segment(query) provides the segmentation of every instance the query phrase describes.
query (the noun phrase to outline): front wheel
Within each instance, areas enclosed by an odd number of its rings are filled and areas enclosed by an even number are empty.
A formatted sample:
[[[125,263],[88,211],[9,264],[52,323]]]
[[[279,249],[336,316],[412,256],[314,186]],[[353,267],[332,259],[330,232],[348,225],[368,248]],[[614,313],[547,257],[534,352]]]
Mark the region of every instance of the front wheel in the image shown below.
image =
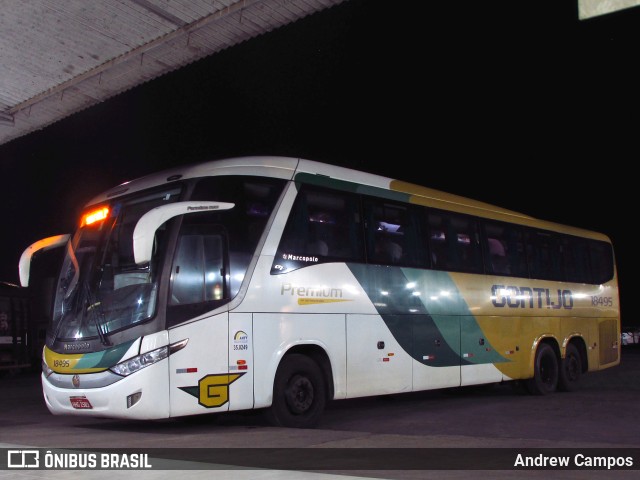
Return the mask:
[[[544,395],[555,392],[558,386],[559,376],[559,368],[558,359],[554,350],[548,343],[541,343],[536,352],[534,364],[534,377],[526,381],[526,388],[531,394],[538,395]]]
[[[577,347],[573,344],[569,343],[566,348],[565,358],[562,360],[560,370],[559,382],[558,386],[559,390],[567,392],[577,390],[580,385],[582,377],[582,360]]]
[[[321,370],[317,363],[307,356],[299,354],[291,354],[284,357],[277,370],[274,384],[272,405],[267,411],[267,417],[271,423],[277,426],[299,428],[310,428],[316,425],[326,405],[326,389]]]

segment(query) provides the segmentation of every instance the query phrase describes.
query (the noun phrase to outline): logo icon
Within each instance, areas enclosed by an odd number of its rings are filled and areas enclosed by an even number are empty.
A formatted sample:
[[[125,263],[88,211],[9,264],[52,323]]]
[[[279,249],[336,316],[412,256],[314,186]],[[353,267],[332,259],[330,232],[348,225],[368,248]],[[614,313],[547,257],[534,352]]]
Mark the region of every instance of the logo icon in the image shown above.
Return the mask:
[[[7,455],[7,468],[39,468],[39,456],[40,452],[37,450],[8,450]]]
[[[234,343],[247,343],[248,341],[248,337],[247,333],[241,330],[238,330],[234,335],[233,340],[234,338]]]
[[[80,385],[80,378],[77,374],[72,377],[72,383],[75,388],[78,388]]]

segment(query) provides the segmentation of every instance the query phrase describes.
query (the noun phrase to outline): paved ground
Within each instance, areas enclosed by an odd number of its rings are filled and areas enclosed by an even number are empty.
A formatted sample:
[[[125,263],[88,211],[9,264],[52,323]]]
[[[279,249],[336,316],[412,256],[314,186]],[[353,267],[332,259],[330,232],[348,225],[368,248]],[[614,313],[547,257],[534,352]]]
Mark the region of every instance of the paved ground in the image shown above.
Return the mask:
[[[311,430],[283,429],[269,426],[258,412],[234,413],[160,422],[130,422],[102,419],[52,416],[43,402],[37,373],[0,378],[0,447],[27,446],[49,448],[123,448],[144,449],[173,448],[280,448],[305,465],[304,451],[316,455],[317,450],[288,450],[298,448],[321,449],[337,454],[332,462],[341,465],[346,451],[354,458],[362,452],[372,465],[383,455],[396,455],[390,450],[375,450],[381,454],[371,457],[371,450],[342,450],[370,448],[430,449],[416,451],[426,457],[433,454],[459,455],[461,467],[482,448],[497,448],[486,453],[495,457],[503,453],[536,452],[543,448],[558,452],[591,452],[603,448],[615,455],[633,454],[635,463],[640,464],[640,349],[624,349],[620,367],[586,375],[581,391],[541,397],[526,395],[507,384],[454,391],[426,392],[334,402],[328,408],[318,428]],[[46,478],[134,478],[144,480],[148,478],[232,478],[236,480],[259,478],[302,479],[301,472],[265,470],[192,470],[193,464],[174,463],[165,463],[167,469],[185,467],[180,471],[66,471],[0,471],[0,480],[7,478],[33,479]],[[505,471],[485,471],[492,478],[579,478],[637,478],[637,471],[558,470],[552,471]],[[432,478],[468,478],[470,470],[358,470],[351,467],[340,471],[342,479],[349,476],[403,479]],[[305,473],[303,478],[322,479],[332,476],[324,473]],[[459,450],[433,450],[438,448]]]

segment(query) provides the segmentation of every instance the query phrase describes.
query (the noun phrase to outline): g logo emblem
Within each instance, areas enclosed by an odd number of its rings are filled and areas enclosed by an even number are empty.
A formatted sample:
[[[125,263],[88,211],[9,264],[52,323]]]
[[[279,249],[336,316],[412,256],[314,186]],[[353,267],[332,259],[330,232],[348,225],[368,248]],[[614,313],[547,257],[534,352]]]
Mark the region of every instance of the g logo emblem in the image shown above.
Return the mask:
[[[205,407],[209,408],[220,407],[229,401],[229,385],[245,374],[241,374],[226,374],[208,375],[199,380],[199,404]]]

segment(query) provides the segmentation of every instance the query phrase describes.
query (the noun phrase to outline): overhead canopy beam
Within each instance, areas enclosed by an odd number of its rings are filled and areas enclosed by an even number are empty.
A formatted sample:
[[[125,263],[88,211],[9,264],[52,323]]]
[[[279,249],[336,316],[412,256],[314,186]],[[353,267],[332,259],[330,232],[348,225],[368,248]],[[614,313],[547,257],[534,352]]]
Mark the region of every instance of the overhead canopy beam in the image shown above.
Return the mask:
[[[597,16],[608,14],[617,11],[633,7],[640,5],[640,0],[578,0],[578,6],[579,18],[583,20]]]
[[[346,0],[175,0],[110,0],[87,4],[85,0],[49,0],[45,2],[8,2],[0,18],[0,63],[3,69],[0,79],[0,144],[43,128],[70,115],[188,64],[337,4]]]

